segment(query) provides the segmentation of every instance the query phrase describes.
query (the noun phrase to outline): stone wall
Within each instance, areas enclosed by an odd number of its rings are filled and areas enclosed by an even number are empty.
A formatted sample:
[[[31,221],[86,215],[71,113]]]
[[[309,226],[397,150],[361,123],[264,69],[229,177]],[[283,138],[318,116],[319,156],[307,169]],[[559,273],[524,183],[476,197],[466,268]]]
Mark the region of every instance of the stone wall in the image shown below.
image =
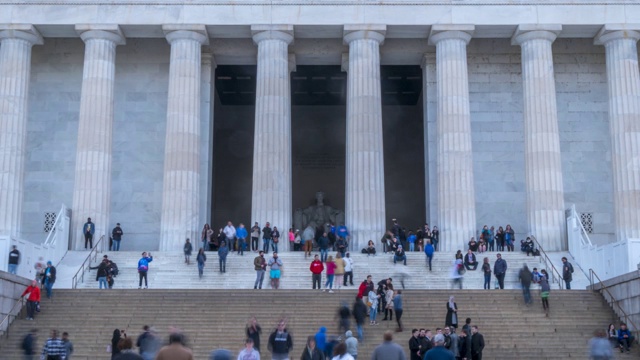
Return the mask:
[[[640,269],[605,281],[601,284],[597,283],[592,286],[591,289],[600,291],[607,302],[611,305],[613,310],[619,317],[621,322],[627,322],[628,326],[631,330],[640,331],[640,302]],[[619,306],[612,304],[611,296],[607,292],[603,290],[603,285],[607,288]],[[629,318],[625,319],[620,307]],[[616,329],[620,325],[616,323]],[[636,325],[635,329],[631,323]],[[637,332],[636,337],[637,340]]]
[[[8,273],[4,271],[0,271],[0,319],[3,319],[13,308],[30,282],[28,279]],[[4,332],[7,328],[7,324],[2,324],[0,331]],[[14,309],[13,315],[17,315]]]

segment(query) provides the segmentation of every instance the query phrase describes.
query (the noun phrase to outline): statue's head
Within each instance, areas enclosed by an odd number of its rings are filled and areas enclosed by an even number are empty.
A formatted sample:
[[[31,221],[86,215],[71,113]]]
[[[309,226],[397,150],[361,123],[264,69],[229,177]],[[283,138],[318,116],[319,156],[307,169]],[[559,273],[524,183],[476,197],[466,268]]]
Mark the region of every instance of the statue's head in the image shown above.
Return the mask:
[[[318,205],[322,205],[323,203],[325,193],[321,191],[317,191],[315,195]]]

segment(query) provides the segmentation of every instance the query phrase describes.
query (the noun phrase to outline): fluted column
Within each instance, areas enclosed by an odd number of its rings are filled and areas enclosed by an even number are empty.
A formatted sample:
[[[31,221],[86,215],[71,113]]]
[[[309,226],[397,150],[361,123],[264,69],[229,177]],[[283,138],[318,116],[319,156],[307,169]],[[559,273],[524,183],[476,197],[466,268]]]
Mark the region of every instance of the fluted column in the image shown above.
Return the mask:
[[[601,30],[596,38],[596,44],[604,44],[606,51],[606,62],[609,98],[609,116],[610,132],[612,149],[613,183],[616,231],[616,237],[618,241],[633,238],[640,238],[640,80],[637,43],[640,38],[640,27],[628,28],[623,25],[605,25]]]
[[[28,101],[29,84],[30,78],[32,45],[44,43],[42,37],[32,25],[0,25],[0,235],[15,237],[20,237],[22,217],[22,208],[24,189],[24,168],[27,133]]]
[[[201,105],[201,83],[202,45],[208,43],[208,36],[204,25],[164,25],[163,30],[171,47],[167,109],[162,211],[159,247],[161,251],[173,251],[181,249],[186,238],[199,239],[199,196],[200,168],[199,164]]]
[[[436,46],[437,108],[437,167],[438,189],[438,218],[441,235],[439,250],[446,251],[461,249],[475,233],[476,223],[474,180],[472,153],[467,58],[466,47],[472,36],[474,29],[472,25],[451,26],[433,25],[428,41]]]
[[[359,249],[365,246],[369,239],[376,243],[385,230],[385,194],[381,95],[380,60],[380,46],[384,40],[386,32],[386,25],[347,25],[344,29],[344,43],[349,45],[348,68],[346,132],[346,224],[352,235],[351,249]]]
[[[258,47],[257,63],[254,150],[253,167],[252,204],[251,219],[263,225],[267,222],[279,229],[283,237],[292,222],[292,181],[291,158],[291,103],[290,80],[290,64],[287,47],[293,42],[293,25],[252,25],[253,40]],[[288,251],[288,246],[279,246],[279,251]]]
[[[562,25],[520,25],[512,39],[512,44],[521,46],[522,56],[522,65],[525,141],[525,159],[528,230],[541,244],[546,251],[555,251],[566,250],[566,226],[561,158],[552,49],[552,44],[562,29]]]
[[[95,224],[94,245],[100,236],[108,234],[111,196],[112,129],[114,112],[114,91],[116,46],[125,43],[125,38],[117,25],[77,25],[76,30],[85,43],[85,55],[83,69],[83,79],[81,92],[75,172],[75,181],[72,208],[72,226],[73,248],[78,249],[85,248],[82,227],[89,216]]]

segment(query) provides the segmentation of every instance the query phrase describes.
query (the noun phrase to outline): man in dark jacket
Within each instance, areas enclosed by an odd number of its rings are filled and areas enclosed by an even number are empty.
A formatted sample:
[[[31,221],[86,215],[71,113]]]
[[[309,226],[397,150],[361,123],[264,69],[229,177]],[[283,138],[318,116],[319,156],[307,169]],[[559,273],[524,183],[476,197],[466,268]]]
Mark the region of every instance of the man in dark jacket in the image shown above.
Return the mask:
[[[519,273],[519,279],[522,286],[523,293],[524,299],[526,305],[531,305],[532,303],[530,292],[530,288],[533,276],[527,265],[525,264]]]
[[[482,352],[485,345],[483,335],[478,332],[478,327],[475,325],[473,325],[471,330],[472,334],[471,339],[471,350],[472,360],[482,360]]]
[[[562,257],[563,268],[562,269],[563,279],[565,282],[566,289],[571,289],[570,283],[572,280],[572,274],[574,271],[572,264],[568,262],[567,258],[566,257]]]
[[[497,254],[497,259],[494,265],[494,274],[496,277],[498,281],[500,289],[504,289],[504,280],[507,269],[507,265],[506,261],[502,258],[500,253]]]
[[[23,339],[21,346],[24,356],[25,360],[34,360],[37,353],[36,344],[37,338],[36,340],[37,329],[32,329]]]
[[[467,270],[476,270],[478,265],[478,263],[476,259],[476,255],[473,253],[471,249],[469,249],[467,254],[464,257],[464,265]]]
[[[320,259],[322,263],[326,262],[328,256],[329,244],[329,238],[327,237],[327,233],[323,233],[322,236],[319,237],[317,241],[320,252]]]
[[[356,296],[355,301],[353,307],[352,313],[356,323],[358,336],[359,341],[363,341],[363,325],[365,321],[367,314],[367,310],[366,306],[363,301],[360,297]]]
[[[268,221],[265,226],[262,230],[263,236],[263,249],[264,253],[268,254],[270,243],[272,239],[272,230]]]
[[[420,341],[419,336],[420,333],[418,329],[412,329],[412,335],[409,341],[410,359],[413,360],[421,360],[420,354],[421,345]]]
[[[112,231],[112,235],[113,245],[112,247],[113,251],[119,251],[120,249],[120,243],[122,238],[123,232],[121,228],[120,223],[117,223],[115,228]]]
[[[283,360],[289,358],[289,353],[293,346],[292,338],[286,328],[286,324],[284,320],[281,320],[278,325],[277,329],[270,335],[268,343],[268,348],[272,355],[272,360]]]

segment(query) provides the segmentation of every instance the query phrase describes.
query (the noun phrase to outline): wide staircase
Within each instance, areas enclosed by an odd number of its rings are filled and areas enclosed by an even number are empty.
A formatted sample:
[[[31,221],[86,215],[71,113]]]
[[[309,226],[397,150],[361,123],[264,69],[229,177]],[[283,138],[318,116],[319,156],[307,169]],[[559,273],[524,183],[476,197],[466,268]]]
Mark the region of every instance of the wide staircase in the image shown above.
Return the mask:
[[[190,265],[185,264],[183,255],[179,253],[161,252],[152,252],[153,257],[148,274],[150,288],[217,289],[253,289],[255,277],[253,259],[258,254],[246,251],[244,256],[230,254],[227,259],[226,273],[220,273],[217,252],[207,252],[207,259],[203,279],[199,278],[194,255]],[[436,253],[432,262],[432,272],[428,271],[424,253],[407,253],[407,265],[393,264],[393,256],[389,254],[380,254],[368,257],[364,254],[355,253],[350,254],[354,262],[354,285],[357,286],[369,273],[376,282],[387,277],[392,277],[397,288],[402,278],[407,289],[447,289],[451,287],[450,272],[455,253],[443,252]],[[310,257],[306,259],[301,251],[279,254],[284,263],[280,289],[311,289]],[[120,289],[138,288],[137,262],[140,257],[140,252],[108,252],[108,257],[117,263],[120,273],[115,279],[115,288]],[[525,262],[531,270],[536,266],[539,270],[545,267],[540,261],[540,257],[527,256],[521,252],[502,252],[503,257],[508,263],[508,270],[505,280],[505,289],[518,288],[518,272]],[[475,271],[467,271],[464,276],[463,289],[482,289],[484,282],[480,267]],[[78,288],[97,289],[96,270],[85,273],[84,281]],[[576,267],[573,288],[583,288],[587,285],[585,276]],[[485,256],[489,257],[492,268],[496,258],[496,252],[477,254],[480,263]],[[269,287],[269,275],[267,271],[264,287]],[[491,286],[495,287],[495,278],[492,278]],[[551,286],[557,289],[557,283]],[[270,259],[270,254],[264,257]],[[323,287],[325,278],[323,273]],[[559,262],[556,267],[561,267]],[[100,255],[97,261],[101,261]]]
[[[237,354],[242,345],[245,324],[248,318],[255,315],[262,327],[261,346],[263,359],[271,359],[267,346],[267,339],[279,318],[285,317],[294,340],[294,348],[290,356],[297,360],[302,352],[307,336],[314,334],[320,326],[327,326],[329,335],[337,335],[336,311],[342,301],[352,304],[356,289],[343,289],[333,294],[309,290],[222,290],[132,289],[107,291],[93,290],[59,290],[54,291],[54,300],[43,299],[42,310],[33,321],[19,319],[14,322],[7,337],[1,340],[0,359],[21,359],[19,344],[25,333],[32,328],[39,328],[38,344],[43,344],[51,328],[69,332],[76,350],[72,359],[109,359],[106,349],[115,328],[126,329],[129,336],[137,337],[144,325],[152,325],[164,341],[171,326],[179,327],[188,336],[188,345],[193,349],[196,359],[208,359],[208,355],[213,349],[226,348]],[[446,313],[445,306],[450,294],[455,296],[461,320],[469,316],[484,335],[486,343],[484,359],[525,360],[560,359],[570,358],[588,359],[587,342],[595,329],[603,329],[614,320],[614,313],[599,294],[585,290],[563,291],[552,291],[550,299],[551,310],[548,318],[542,311],[538,290],[533,291],[534,305],[528,307],[524,305],[521,292],[516,290],[407,290],[403,293],[405,310],[403,320],[405,332],[395,334],[395,340],[404,347],[408,355],[408,341],[412,327],[433,329],[443,326]],[[379,314],[380,326],[365,325],[365,339],[359,348],[359,358],[368,359],[372,351],[382,340],[383,332],[396,329],[396,322],[383,321]],[[632,356],[624,355],[619,358],[637,358],[639,352],[635,348]]]

